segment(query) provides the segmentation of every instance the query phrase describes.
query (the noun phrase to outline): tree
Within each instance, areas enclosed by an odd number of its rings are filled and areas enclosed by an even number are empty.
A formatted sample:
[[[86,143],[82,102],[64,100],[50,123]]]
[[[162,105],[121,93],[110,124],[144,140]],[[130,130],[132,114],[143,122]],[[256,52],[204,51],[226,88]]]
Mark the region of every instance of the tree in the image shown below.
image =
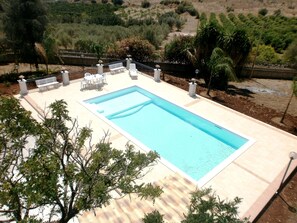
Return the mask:
[[[233,61],[234,66],[236,74],[238,75],[241,73],[243,65],[245,62],[251,50],[251,43],[245,30],[239,28],[235,28],[230,34],[225,32],[222,39],[221,38],[220,44],[219,46],[228,54]]]
[[[121,196],[132,193],[136,193],[143,198],[160,196],[161,189],[150,184],[137,183],[146,173],[159,157],[154,151],[144,154],[134,150],[133,146],[128,145],[125,151],[114,149],[104,136],[97,144],[92,144],[92,130],[87,127],[79,128],[76,120],[69,117],[66,101],[56,101],[49,106],[49,110],[44,113],[42,122],[38,123],[30,118],[30,114],[21,107],[16,99],[1,98],[0,105],[0,120],[1,140],[5,143],[1,143],[1,170],[8,170],[8,175],[1,175],[0,182],[0,212],[10,220],[18,221],[32,219],[38,221],[53,221],[55,216],[59,223],[66,223],[81,211],[93,209],[107,204],[113,197],[115,190]],[[44,208],[49,213],[47,219],[32,215],[31,210],[37,210],[40,214]],[[26,140],[30,140],[29,135],[35,142],[33,147],[26,146]],[[13,111],[13,116],[8,115]]]
[[[38,123],[30,118],[30,113],[24,110],[18,103],[17,99],[13,98],[0,97],[0,207],[1,219],[5,215],[8,222],[11,221],[20,221],[29,218],[29,210],[35,208],[35,203],[30,201],[33,195],[28,187],[23,183],[24,179],[23,171],[21,165],[26,161],[27,157],[32,151],[32,149],[26,147],[27,142],[32,136],[36,136],[40,129]]]
[[[188,208],[188,212],[185,216],[185,219],[180,222],[183,223],[224,223],[222,222],[231,223],[247,223],[249,222],[247,218],[241,219],[238,216],[238,209],[237,205],[242,201],[237,197],[230,201],[225,200],[221,200],[216,194],[212,192],[211,188],[204,188],[196,191],[191,194],[191,199],[190,204]],[[143,218],[143,223],[154,223],[152,222],[162,223],[164,222],[163,217],[164,216],[159,213],[160,212],[156,210],[151,213],[145,215],[145,218]]]
[[[30,63],[34,63],[38,70],[38,52],[36,52],[35,43],[42,43],[44,33],[46,29],[47,22],[46,11],[42,1],[40,0],[14,0],[12,1],[8,1],[8,6],[3,20],[4,24],[4,30],[7,39],[16,56],[20,56],[20,60],[21,59]]]
[[[284,54],[285,61],[289,63],[292,67],[297,68],[297,40],[292,43],[291,43],[287,49]]]
[[[228,79],[235,80],[237,80],[234,70],[233,66],[233,62],[231,58],[225,55],[224,51],[218,47],[213,50],[210,59],[207,63],[207,65],[210,71],[210,78],[208,84],[207,96],[210,92],[213,79],[217,78],[220,83],[222,87],[226,87],[228,83]]]
[[[200,26],[195,37],[194,43],[192,48],[187,49],[187,54],[189,59],[195,68],[198,68],[203,76],[205,83],[208,85],[210,78],[210,71],[207,65],[208,60],[209,60],[213,50],[219,44],[219,40],[223,38],[223,34],[221,31],[220,27],[216,24],[212,22]]]
[[[297,97],[297,78],[295,78],[293,79],[292,88],[292,93],[289,99],[288,103],[281,119],[280,122],[283,123],[285,116],[291,103],[291,101],[293,97],[293,96]]]

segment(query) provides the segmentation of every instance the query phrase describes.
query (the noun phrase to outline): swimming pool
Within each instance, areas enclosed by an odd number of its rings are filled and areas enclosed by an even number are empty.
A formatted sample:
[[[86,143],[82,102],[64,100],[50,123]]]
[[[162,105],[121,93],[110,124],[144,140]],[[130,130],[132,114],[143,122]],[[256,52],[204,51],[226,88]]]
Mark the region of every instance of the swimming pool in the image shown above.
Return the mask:
[[[239,155],[239,151],[246,147],[249,141],[248,139],[225,128],[207,120],[160,97],[137,86],[134,86],[83,101],[91,110],[104,117],[150,149],[159,153],[161,157],[176,167],[191,178],[197,181],[210,174],[214,169],[218,170],[218,165],[222,169],[222,164],[226,165],[226,160]]]

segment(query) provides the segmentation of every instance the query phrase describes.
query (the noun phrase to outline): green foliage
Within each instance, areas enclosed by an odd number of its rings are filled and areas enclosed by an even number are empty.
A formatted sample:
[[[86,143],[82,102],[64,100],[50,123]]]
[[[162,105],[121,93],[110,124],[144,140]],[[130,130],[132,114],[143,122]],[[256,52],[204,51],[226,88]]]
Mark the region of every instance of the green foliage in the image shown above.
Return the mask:
[[[167,24],[171,29],[176,25],[181,22],[184,23],[181,19],[179,15],[177,13],[170,11],[171,12],[167,12],[159,16],[158,20],[159,22],[159,24]]]
[[[159,47],[170,31],[168,25],[164,24],[158,25],[160,24],[141,26],[131,26],[127,27],[117,26],[104,26],[90,25],[78,24],[75,26],[70,26],[66,24],[60,24],[55,26],[51,32],[51,38],[56,39],[56,43],[59,48],[72,48],[72,42],[75,43],[82,40],[83,41],[90,40],[96,45],[100,44],[105,48],[111,45],[120,40],[135,36],[137,35],[139,37],[147,40],[156,47]],[[92,50],[89,52],[93,52]]]
[[[118,9],[119,6],[115,6],[111,4],[98,4],[94,5],[90,4],[78,3],[74,4],[62,1],[50,3],[48,5],[49,15],[51,23],[83,23],[103,25],[122,25],[123,23],[122,19],[117,15],[115,13]]]
[[[116,43],[109,51],[109,55],[114,57],[123,59],[127,57],[127,55],[131,55],[133,60],[144,62],[142,61],[149,61],[153,59],[154,57],[154,47],[149,41],[142,39],[138,37],[132,37],[130,38],[124,39]]]
[[[208,82],[208,90],[207,94],[209,94],[210,88],[213,87],[224,90],[226,90],[228,86],[228,80],[231,80],[236,81],[237,79],[234,69],[233,60],[228,56],[227,56],[223,50],[217,47],[212,51],[210,58],[206,63],[208,68],[210,72],[210,76]]]
[[[228,18],[227,17],[224,13],[220,13],[219,15],[220,21],[222,25],[224,30],[226,31],[224,32],[231,32],[235,27],[234,23]]]
[[[177,4],[177,5],[180,4],[180,0],[164,0],[160,1],[160,4],[166,5]]]
[[[87,53],[91,53],[93,51],[93,47],[95,43],[91,40],[78,40],[75,44],[75,50]]]
[[[148,214],[145,214],[145,217],[141,220],[143,220],[143,223],[164,223],[163,217],[164,216],[160,214],[159,211],[155,210],[154,211]]]
[[[30,192],[30,188],[22,182],[25,180],[23,172],[27,170],[22,170],[21,165],[26,159],[26,154],[30,153],[30,149],[25,147],[28,138],[37,135],[39,128],[38,123],[31,118],[31,113],[25,110],[14,97],[0,97],[0,173],[0,201],[1,219],[5,215],[5,219],[18,222],[23,220],[23,213],[36,205],[34,201],[27,203],[34,195]],[[1,212],[8,209],[11,212]]]
[[[23,60],[28,62],[33,63],[38,67],[38,55],[35,50],[35,43],[40,43],[42,42],[47,23],[46,10],[44,6],[42,1],[38,0],[16,0],[14,1],[8,1],[8,8],[5,15],[4,20],[4,31],[9,44],[11,48],[14,51],[15,55],[19,55]]]
[[[297,40],[295,40],[288,48],[285,52],[284,54],[285,62],[291,63],[292,67],[297,68]]]
[[[232,201],[227,201],[221,200],[218,196],[214,194],[210,188],[206,188],[208,189],[204,189],[194,192],[192,195],[191,201],[187,215],[184,217],[187,218],[181,222],[184,223],[201,223],[199,222],[212,223],[228,222],[237,223],[244,223],[249,221],[246,219],[241,220],[237,215],[238,215],[237,205],[242,201],[237,197]]]
[[[247,223],[249,222],[247,218],[241,219],[238,216],[238,205],[241,201],[241,199],[237,197],[230,201],[226,200],[222,200],[213,192],[211,188],[206,188],[195,191],[191,195],[191,199],[187,214],[183,214],[185,219],[180,222],[183,223]],[[156,210],[151,213],[146,214],[142,221],[145,223],[164,223],[163,216]]]
[[[227,13],[234,12],[234,8],[231,6],[227,6],[226,9]]]
[[[40,77],[44,76],[44,71],[38,71],[26,72],[18,73],[14,71],[14,72],[9,73],[1,75],[0,76],[0,83],[17,83],[17,80],[21,79],[18,77],[21,75],[22,75],[27,79],[33,77]]]
[[[144,8],[149,8],[151,5],[149,1],[147,0],[143,0],[141,3],[141,7]]]
[[[259,15],[266,16],[268,12],[269,11],[265,8],[263,8],[259,10],[258,13]]]
[[[125,2],[122,0],[112,0],[112,3],[115,5],[121,5]]]
[[[247,34],[245,30],[240,28],[236,28],[231,31],[231,33],[226,33],[225,31],[224,35],[223,40],[221,38],[220,45],[224,50],[231,58],[232,59],[236,69],[236,74],[239,75],[241,71],[241,69],[246,60],[251,49],[251,44]]]
[[[135,150],[133,146],[127,144],[126,150],[118,150],[112,147],[105,137],[94,145],[90,145],[93,131],[87,127],[79,127],[76,120],[70,118],[66,102],[60,100],[51,104],[44,114],[40,123],[32,119],[30,113],[24,110],[15,98],[0,98],[0,171],[0,202],[1,214],[6,214],[6,218],[19,222],[35,222],[39,220],[30,210],[34,207],[40,214],[44,214],[42,221],[49,221],[50,216],[54,214],[59,218],[59,223],[66,223],[81,211],[93,209],[105,205],[112,199],[111,194],[116,190],[124,195],[136,192],[141,198],[154,198],[162,193],[161,189],[150,184],[139,184],[135,182],[144,176],[144,169],[152,166],[159,157],[155,152],[149,152],[145,154]],[[25,144],[28,140],[34,141],[34,149]],[[42,213],[45,207],[50,213]],[[4,208],[9,211],[3,213]]]
[[[194,7],[192,3],[187,1],[182,1],[178,6],[175,11],[177,14],[181,14],[187,12],[192,16],[198,16],[198,12],[197,11]]]
[[[164,55],[164,60],[176,63],[186,63],[186,64],[190,63],[187,52],[188,49],[192,48],[193,44],[193,37],[187,36],[179,36],[181,37],[177,37],[165,46]]]
[[[200,21],[200,25],[201,27],[206,25],[207,21],[207,16],[205,12],[204,12],[200,15],[199,19]]]
[[[253,54],[257,53],[256,60],[255,59],[255,64],[262,65],[275,64],[279,64],[281,61],[278,54],[275,51],[273,47],[264,45],[260,45],[257,47],[255,47],[254,46],[252,55]]]

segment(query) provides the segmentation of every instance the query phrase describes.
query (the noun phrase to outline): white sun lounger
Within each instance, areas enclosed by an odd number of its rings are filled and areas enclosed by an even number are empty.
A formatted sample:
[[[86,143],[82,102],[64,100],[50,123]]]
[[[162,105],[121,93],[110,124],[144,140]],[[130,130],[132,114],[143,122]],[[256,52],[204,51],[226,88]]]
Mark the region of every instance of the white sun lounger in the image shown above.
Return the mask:
[[[138,77],[138,70],[136,68],[136,64],[135,63],[131,63],[130,66],[129,70],[129,74],[132,79],[137,79]]]

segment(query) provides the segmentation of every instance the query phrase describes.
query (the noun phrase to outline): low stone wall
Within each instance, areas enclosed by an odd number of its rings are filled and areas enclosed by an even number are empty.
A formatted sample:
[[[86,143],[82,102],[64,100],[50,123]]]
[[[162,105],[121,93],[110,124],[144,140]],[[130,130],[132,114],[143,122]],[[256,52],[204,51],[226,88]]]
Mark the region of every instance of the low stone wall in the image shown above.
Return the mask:
[[[253,71],[252,68],[253,67],[244,67],[241,74],[242,77],[264,78],[271,79],[284,79],[291,80],[294,78],[292,77],[297,77],[297,70],[286,68],[280,68],[260,67],[254,67]]]

